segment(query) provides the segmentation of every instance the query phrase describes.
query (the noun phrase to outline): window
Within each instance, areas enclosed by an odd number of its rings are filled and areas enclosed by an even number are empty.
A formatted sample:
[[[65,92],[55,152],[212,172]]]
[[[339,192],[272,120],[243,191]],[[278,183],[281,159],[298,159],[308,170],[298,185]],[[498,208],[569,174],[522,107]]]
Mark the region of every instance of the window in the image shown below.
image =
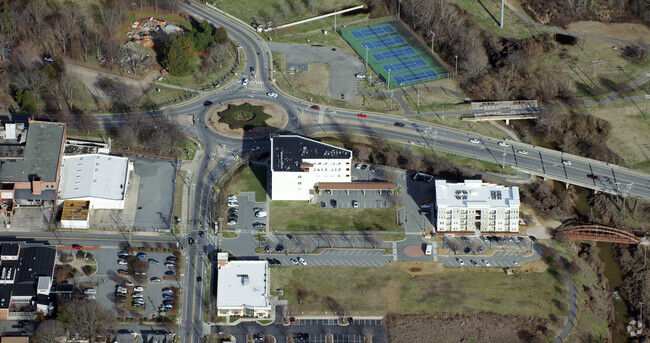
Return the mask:
[[[303,177],[299,175],[298,178],[299,179],[301,179]]]

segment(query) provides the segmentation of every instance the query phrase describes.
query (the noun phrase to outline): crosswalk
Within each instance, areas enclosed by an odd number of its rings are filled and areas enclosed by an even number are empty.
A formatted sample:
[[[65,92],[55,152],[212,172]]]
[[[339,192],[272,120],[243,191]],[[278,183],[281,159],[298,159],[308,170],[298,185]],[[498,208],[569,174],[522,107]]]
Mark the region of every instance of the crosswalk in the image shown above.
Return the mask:
[[[211,159],[219,159],[232,160],[234,161],[238,159],[237,155],[229,154],[218,154],[215,152],[211,152],[210,155]]]

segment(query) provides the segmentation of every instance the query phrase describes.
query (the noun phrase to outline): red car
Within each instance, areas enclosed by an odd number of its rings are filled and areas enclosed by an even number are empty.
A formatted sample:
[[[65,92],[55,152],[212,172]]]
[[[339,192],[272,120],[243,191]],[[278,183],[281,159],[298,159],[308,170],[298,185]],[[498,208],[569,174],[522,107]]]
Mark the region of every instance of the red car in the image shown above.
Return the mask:
[[[118,274],[128,274],[128,271],[123,269],[119,269],[117,270]]]
[[[593,174],[588,174],[587,177],[593,180],[597,180],[598,178],[598,176],[596,176]]]
[[[311,109],[317,110],[320,110],[320,107],[317,105],[313,105],[312,104]]]
[[[365,114],[360,113],[356,115],[358,116],[356,117],[367,118],[367,115]]]
[[[78,250],[82,250],[83,248],[83,246],[82,245],[74,244],[72,246],[73,249]]]
[[[295,317],[290,317],[290,322],[291,324],[295,324]]]

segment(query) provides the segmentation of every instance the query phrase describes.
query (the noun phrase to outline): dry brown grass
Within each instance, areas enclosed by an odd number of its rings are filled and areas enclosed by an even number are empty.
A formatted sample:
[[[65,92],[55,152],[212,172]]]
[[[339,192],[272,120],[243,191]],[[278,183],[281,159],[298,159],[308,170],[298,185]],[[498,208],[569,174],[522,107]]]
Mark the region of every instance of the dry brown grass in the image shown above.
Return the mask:
[[[634,23],[605,23],[593,21],[581,21],[569,24],[566,30],[576,33],[583,33],[585,30],[587,35],[588,34],[612,38],[642,43],[643,44],[650,44],[650,28],[642,24]]]

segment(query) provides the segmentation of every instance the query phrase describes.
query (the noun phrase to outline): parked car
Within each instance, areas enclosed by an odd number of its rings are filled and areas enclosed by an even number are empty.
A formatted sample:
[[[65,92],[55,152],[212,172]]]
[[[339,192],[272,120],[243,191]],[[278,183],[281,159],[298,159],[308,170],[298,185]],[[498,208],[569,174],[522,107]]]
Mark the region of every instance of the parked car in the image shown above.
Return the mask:
[[[331,199],[330,202],[330,204],[332,208],[336,208],[337,206],[337,201],[335,199]]]
[[[175,276],[175,272],[170,270],[164,272],[165,276],[173,277]]]
[[[265,228],[267,224],[259,222],[256,222],[252,224],[253,228]]]
[[[238,207],[239,203],[238,205],[238,202],[228,202],[227,206],[230,207]]]
[[[202,277],[201,276],[197,276],[196,280],[198,281],[196,282],[202,282]]]
[[[275,250],[276,252],[280,252],[284,250],[284,246],[282,244],[278,244],[277,246],[276,244]]]
[[[203,231],[199,231],[199,237],[205,237],[205,232]]]
[[[139,292],[136,292],[132,294],[132,298],[144,298],[144,297],[143,293]]]
[[[188,240],[189,245],[192,246],[193,246],[195,242],[193,238],[189,237]]]
[[[266,217],[267,216],[267,212],[262,210],[260,211],[255,212],[255,217],[260,218]]]
[[[537,238],[534,236],[528,236],[531,241],[533,242],[537,242]]]
[[[326,203],[324,202],[320,202],[321,209],[322,208],[326,208]]]
[[[138,286],[134,288],[134,291],[137,292],[143,292],[144,290],[144,288],[140,286]]]
[[[119,253],[117,254],[119,258],[126,258],[130,255],[125,251],[119,251],[121,252],[117,252]]]
[[[72,246],[73,249],[78,250],[83,250],[83,246],[82,245],[74,244]]]
[[[118,269],[117,272],[119,274],[128,274],[128,271],[123,269]]]
[[[456,258],[456,262],[461,266],[464,266],[464,263],[462,259],[458,258]]]
[[[293,258],[291,258],[290,261],[295,265],[299,265],[300,263],[297,259]]]
[[[165,267],[174,267],[175,265],[175,263],[171,261],[166,261],[164,264]]]
[[[237,223],[237,221],[235,220],[229,220],[227,223],[227,225],[236,225]]]
[[[301,257],[297,257],[298,262],[302,265],[306,265],[307,264],[305,260]]]
[[[490,265],[489,261],[488,261],[484,259],[483,258],[482,262],[485,266],[490,267]]]
[[[277,259],[273,258],[275,259],[272,259],[275,265],[281,265],[281,262]]]
[[[365,79],[366,76],[365,75],[360,73],[356,73],[355,76],[358,79]]]
[[[127,286],[134,286],[135,284],[132,280],[128,279],[124,281],[124,285]]]
[[[354,200],[352,202],[352,207],[355,208],[359,208],[359,204],[358,201]]]
[[[118,259],[117,262],[118,265],[126,265],[128,264],[127,260],[122,259]]]
[[[163,294],[162,297],[163,295],[163,299],[167,299],[169,300],[173,299],[173,295],[167,294]]]
[[[148,262],[152,264],[159,264],[159,261],[156,260],[152,258],[151,258],[147,260],[149,261]]]
[[[228,201],[237,201],[237,199],[238,199],[236,195],[228,195],[227,197]]]
[[[146,258],[147,256],[147,254],[143,252],[139,252],[137,255],[138,258]]]
[[[149,281],[154,282],[161,282],[161,278],[157,277],[153,277],[149,279],[151,280]]]
[[[91,299],[96,299],[96,295],[92,294],[88,294],[84,296],[84,299],[90,300]]]
[[[478,265],[476,261],[472,260],[470,260],[470,263],[473,265],[471,266],[478,267]]]
[[[87,287],[89,288],[85,288],[83,292],[85,294],[96,294],[96,289],[91,287]]]

